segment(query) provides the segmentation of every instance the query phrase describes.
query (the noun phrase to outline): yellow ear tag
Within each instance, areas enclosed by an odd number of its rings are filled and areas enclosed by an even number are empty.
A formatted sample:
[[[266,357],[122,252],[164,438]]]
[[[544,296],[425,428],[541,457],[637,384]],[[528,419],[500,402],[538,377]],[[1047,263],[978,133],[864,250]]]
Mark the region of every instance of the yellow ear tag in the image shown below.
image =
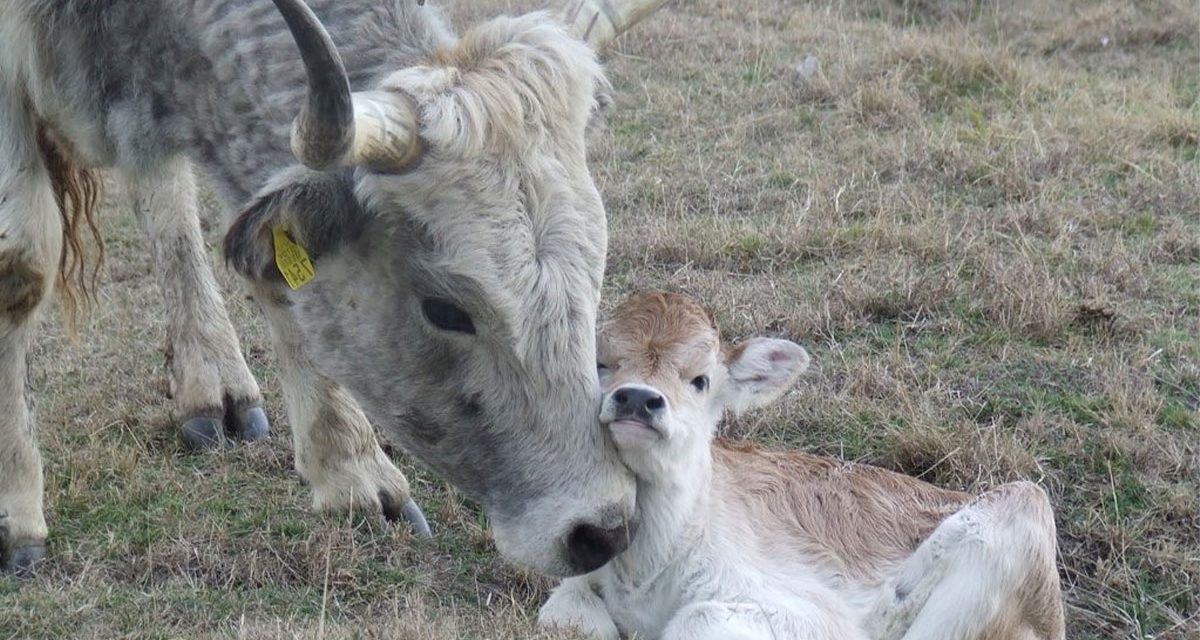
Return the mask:
[[[278,269],[291,289],[296,290],[311,280],[315,277],[315,269],[306,251],[289,237],[287,231],[280,227],[274,227],[273,233],[275,260]]]

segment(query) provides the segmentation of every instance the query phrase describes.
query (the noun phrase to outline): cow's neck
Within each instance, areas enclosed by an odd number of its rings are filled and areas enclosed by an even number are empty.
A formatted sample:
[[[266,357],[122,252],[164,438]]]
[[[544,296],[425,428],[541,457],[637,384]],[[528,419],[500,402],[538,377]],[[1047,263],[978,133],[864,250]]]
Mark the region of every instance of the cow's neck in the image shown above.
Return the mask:
[[[652,481],[639,478],[637,487],[638,509],[641,521],[639,530],[628,550],[613,560],[610,566],[620,581],[639,585],[654,579],[677,558],[693,549],[703,537],[707,523],[711,492],[713,459],[710,448],[706,447],[685,458],[673,462],[670,472]]]

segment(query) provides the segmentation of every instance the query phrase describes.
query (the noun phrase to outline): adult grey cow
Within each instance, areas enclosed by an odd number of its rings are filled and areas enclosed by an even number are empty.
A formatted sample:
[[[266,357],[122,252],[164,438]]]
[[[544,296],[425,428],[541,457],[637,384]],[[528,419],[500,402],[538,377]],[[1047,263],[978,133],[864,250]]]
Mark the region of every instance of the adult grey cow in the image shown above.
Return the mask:
[[[25,394],[26,354],[40,312],[55,284],[67,294],[78,268],[79,229],[92,224],[97,168],[115,167],[124,175],[152,251],[168,313],[169,371],[186,441],[194,448],[212,447],[229,435],[252,441],[267,433],[258,387],[244,361],[203,251],[191,164],[208,171],[226,202],[240,209],[225,240],[226,259],[242,274],[269,322],[294,439],[297,470],[312,487],[316,509],[373,509],[424,527],[405,478],[378,446],[371,422],[393,435],[404,447],[484,506],[504,556],[549,574],[573,574],[594,569],[625,547],[635,487],[597,425],[594,328],[606,243],[604,210],[585,163],[585,129],[607,85],[593,51],[550,14],[495,19],[454,37],[436,11],[415,0],[312,0],[210,0],[0,0],[0,514],[0,558],[5,569],[24,571],[45,552],[42,468]],[[568,17],[594,45],[621,31],[663,0],[622,4],[591,0]]]

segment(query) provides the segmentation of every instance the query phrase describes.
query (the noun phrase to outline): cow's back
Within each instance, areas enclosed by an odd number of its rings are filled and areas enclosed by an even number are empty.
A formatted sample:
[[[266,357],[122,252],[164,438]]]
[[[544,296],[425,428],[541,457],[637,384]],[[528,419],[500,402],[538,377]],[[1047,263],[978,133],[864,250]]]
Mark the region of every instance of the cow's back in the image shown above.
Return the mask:
[[[265,0],[0,0],[0,33],[7,44],[0,53],[0,83],[18,85],[4,89],[25,92],[37,115],[88,165],[138,167],[184,151],[207,168],[229,199],[240,201],[253,194],[275,170],[293,163],[289,143],[290,124],[303,100],[306,85],[297,47],[273,3]],[[431,9],[401,0],[308,0],[338,47],[354,90],[369,88],[384,74],[414,63],[451,37],[442,20]]]

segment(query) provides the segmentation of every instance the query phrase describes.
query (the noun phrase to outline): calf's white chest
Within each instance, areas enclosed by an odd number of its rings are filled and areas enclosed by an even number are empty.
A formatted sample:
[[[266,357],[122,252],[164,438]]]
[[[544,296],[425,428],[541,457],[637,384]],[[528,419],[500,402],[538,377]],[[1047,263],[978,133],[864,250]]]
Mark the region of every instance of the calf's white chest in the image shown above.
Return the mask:
[[[625,637],[636,635],[643,638],[658,637],[671,617],[681,604],[681,593],[683,587],[673,575],[661,575],[656,579],[640,584],[628,583],[611,576],[598,580],[597,590],[617,627]]]

